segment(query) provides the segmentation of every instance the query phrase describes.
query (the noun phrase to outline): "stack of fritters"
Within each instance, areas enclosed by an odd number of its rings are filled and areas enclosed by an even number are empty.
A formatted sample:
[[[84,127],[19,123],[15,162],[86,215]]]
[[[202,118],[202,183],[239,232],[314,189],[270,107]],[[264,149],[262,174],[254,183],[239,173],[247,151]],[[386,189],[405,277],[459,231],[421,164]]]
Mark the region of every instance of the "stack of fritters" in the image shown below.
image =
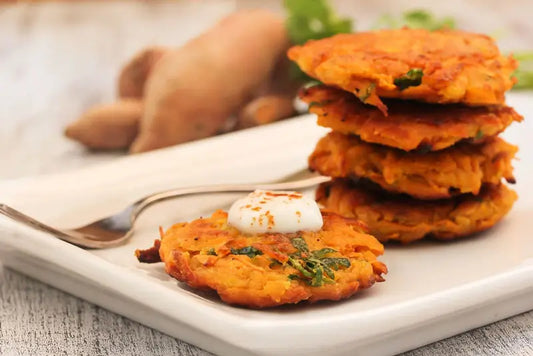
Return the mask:
[[[437,238],[450,239],[487,229],[501,219],[510,209],[517,197],[515,192],[507,188],[501,181],[514,182],[512,160],[518,148],[496,136],[514,121],[521,121],[522,117],[504,103],[504,94],[515,83],[512,74],[518,65],[512,57],[502,56],[494,42],[488,36],[448,30],[436,31],[402,29],[339,35],[289,49],[289,57],[296,62],[305,73],[323,83],[302,91],[301,98],[309,104],[309,110],[318,115],[318,125],[332,128],[332,132],[320,140],[309,159],[310,168],[335,179],[320,186],[316,198],[325,208],[349,217],[356,217],[368,225],[372,234],[382,241],[395,240],[409,242],[431,235]]]

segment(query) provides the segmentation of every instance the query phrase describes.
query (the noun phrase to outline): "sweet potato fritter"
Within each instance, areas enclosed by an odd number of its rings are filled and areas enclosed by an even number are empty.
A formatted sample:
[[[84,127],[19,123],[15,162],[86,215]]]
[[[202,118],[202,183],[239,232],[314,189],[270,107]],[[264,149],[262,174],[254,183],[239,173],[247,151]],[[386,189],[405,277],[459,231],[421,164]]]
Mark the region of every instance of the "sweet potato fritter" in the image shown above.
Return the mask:
[[[244,235],[227,223],[227,213],[219,209],[211,217],[174,225],[162,235],[159,253],[167,271],[170,275],[194,288],[215,290],[224,302],[254,308],[270,307],[303,301],[336,300],[349,297],[359,290],[373,285],[377,281],[383,281],[382,274],[387,272],[386,266],[375,258],[383,253],[383,245],[372,236],[364,233],[366,227],[357,221],[331,213],[323,213],[324,225],[320,232],[302,232],[287,234],[276,233]],[[143,256],[143,251],[137,251],[137,256]]]
[[[339,179],[321,185],[316,193],[317,201],[327,209],[345,216],[361,220],[368,225],[371,233],[383,242],[396,240],[406,244],[429,235],[438,239],[450,240],[488,229],[502,219],[508,212],[517,198],[516,193],[502,184],[484,186],[478,196],[468,194],[445,200],[427,201],[416,200],[405,195],[389,194],[381,190]]]
[[[387,118],[373,106],[363,104],[352,94],[338,89],[322,85],[318,85],[300,91],[300,98],[309,104],[309,111],[317,115],[319,125],[330,128],[341,133],[358,135],[363,141],[380,144],[408,151],[418,149],[426,151],[435,151],[449,147],[462,140],[467,140],[472,143],[479,143],[487,138],[498,134],[514,121],[522,121],[523,117],[511,108],[506,106],[493,106],[471,107],[458,104],[442,105],[390,99],[385,102],[389,109]]]
[[[327,85],[335,86],[355,94],[364,102],[377,106],[386,114],[387,108],[378,97],[412,99],[434,103],[463,103],[474,106],[504,103],[504,92],[510,89],[516,81],[511,75],[517,67],[517,61],[510,57],[502,56],[494,41],[488,36],[459,31],[445,30],[433,31],[403,28],[399,29],[336,35],[332,37],[308,42],[301,46],[294,46],[288,52],[289,58],[296,62],[305,73]]]
[[[498,184],[503,177],[509,182],[514,182],[511,162],[518,148],[497,137],[493,137],[478,145],[465,143],[456,145],[445,150],[426,153],[407,152],[374,144],[365,143],[355,136],[350,136],[335,132],[331,132],[319,141],[314,151],[309,158],[309,167],[324,175],[336,178],[367,178],[389,191],[408,194],[419,199],[427,200],[451,197],[463,193],[478,194],[483,183]]]

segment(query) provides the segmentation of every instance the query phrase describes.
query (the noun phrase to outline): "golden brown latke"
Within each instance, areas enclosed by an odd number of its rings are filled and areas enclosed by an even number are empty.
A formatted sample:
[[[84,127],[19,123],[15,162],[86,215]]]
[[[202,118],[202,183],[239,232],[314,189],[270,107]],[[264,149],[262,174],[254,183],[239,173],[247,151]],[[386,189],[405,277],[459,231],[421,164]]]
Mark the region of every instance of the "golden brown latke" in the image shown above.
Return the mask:
[[[444,150],[426,153],[414,152],[407,152],[374,144],[365,143],[355,136],[350,136],[335,132],[331,132],[319,141],[314,151],[309,158],[309,167],[323,175],[338,178],[366,178],[378,184],[385,189],[392,192],[405,193],[417,198],[426,200],[446,198],[463,193],[478,194],[483,183],[498,184],[503,177],[510,182],[514,182],[511,162],[518,148],[497,137],[493,137],[478,145],[463,143]]]
[[[371,233],[383,242],[396,240],[406,244],[429,235],[438,239],[454,239],[488,229],[504,217],[508,212],[517,198],[516,193],[502,184],[484,186],[479,195],[475,196],[468,194],[445,200],[427,201],[416,200],[405,195],[398,195],[387,193],[375,187],[369,187],[363,184],[354,184],[347,180],[338,179],[321,185],[318,189],[316,195],[317,201],[327,209],[347,217],[355,218],[360,220],[368,225]]]
[[[385,113],[387,109],[378,97],[412,99],[434,103],[463,103],[474,106],[504,103],[504,92],[510,89],[516,80],[510,76],[517,67],[517,61],[510,57],[502,56],[494,41],[488,36],[452,30],[429,31],[422,29],[404,29],[399,29],[336,35],[332,37],[308,42],[301,46],[294,46],[288,52],[289,58],[297,63],[305,73],[327,85],[334,86],[355,94],[364,102],[377,106]]]
[[[387,272],[386,266],[375,258],[383,253],[383,246],[378,240],[363,231],[367,228],[357,221],[345,218],[333,213],[323,213],[324,224],[322,230],[315,232],[304,231],[288,234],[274,233],[245,235],[227,224],[227,213],[219,209],[209,218],[198,219],[188,223],[176,224],[163,234],[159,248],[157,240],[154,247],[148,250],[135,252],[140,261],[153,262],[153,252],[157,249],[167,271],[170,275],[194,288],[215,290],[224,302],[255,308],[262,308],[303,301],[336,300],[349,297],[361,289],[370,287],[377,281],[383,281],[382,274]]]
[[[408,151],[417,149],[432,151],[444,149],[462,140],[467,140],[473,143],[479,143],[487,138],[498,134],[514,121],[522,121],[523,117],[507,106],[494,106],[470,107],[458,104],[442,105],[391,99],[384,102],[389,107],[388,118],[376,108],[362,103],[352,94],[336,88],[319,85],[300,91],[300,98],[309,104],[309,111],[318,115],[318,124],[346,134],[354,134],[359,136],[363,141],[380,144]]]

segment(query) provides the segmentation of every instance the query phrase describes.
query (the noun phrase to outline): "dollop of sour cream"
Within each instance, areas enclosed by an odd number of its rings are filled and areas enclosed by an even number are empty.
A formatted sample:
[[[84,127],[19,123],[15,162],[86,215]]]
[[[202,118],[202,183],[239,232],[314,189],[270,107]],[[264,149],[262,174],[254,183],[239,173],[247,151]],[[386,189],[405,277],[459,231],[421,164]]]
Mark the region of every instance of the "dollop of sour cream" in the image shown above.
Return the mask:
[[[272,191],[256,190],[247,196],[236,201],[231,207],[228,213],[228,224],[233,226],[243,233],[251,234],[256,233],[289,233],[306,230],[307,231],[315,231],[320,230],[323,224],[322,214],[316,202],[310,198],[304,197],[301,193],[282,191]]]

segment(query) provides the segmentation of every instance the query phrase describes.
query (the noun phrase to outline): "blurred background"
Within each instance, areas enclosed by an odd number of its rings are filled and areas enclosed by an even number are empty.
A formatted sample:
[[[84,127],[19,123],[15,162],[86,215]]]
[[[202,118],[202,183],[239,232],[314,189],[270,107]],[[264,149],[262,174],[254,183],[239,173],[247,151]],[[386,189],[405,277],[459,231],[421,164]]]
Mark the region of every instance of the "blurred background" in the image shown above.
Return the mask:
[[[115,97],[117,77],[123,65],[142,49],[149,46],[160,45],[176,47],[209,28],[224,16],[238,9],[260,7],[284,14],[283,2],[278,0],[233,0],[115,1],[45,1],[25,2],[0,0],[0,157],[0,179],[55,172],[85,166],[127,155],[126,151],[92,151],[64,136],[65,127],[87,110],[96,105],[113,101]],[[437,17],[452,17],[458,28],[488,34],[495,37],[504,52],[528,50],[533,49],[533,0],[470,0],[424,1],[402,0],[379,0],[367,1],[337,0],[330,3],[339,15],[354,19],[354,30],[359,31],[371,29],[385,15],[398,18],[407,10],[426,9]]]

